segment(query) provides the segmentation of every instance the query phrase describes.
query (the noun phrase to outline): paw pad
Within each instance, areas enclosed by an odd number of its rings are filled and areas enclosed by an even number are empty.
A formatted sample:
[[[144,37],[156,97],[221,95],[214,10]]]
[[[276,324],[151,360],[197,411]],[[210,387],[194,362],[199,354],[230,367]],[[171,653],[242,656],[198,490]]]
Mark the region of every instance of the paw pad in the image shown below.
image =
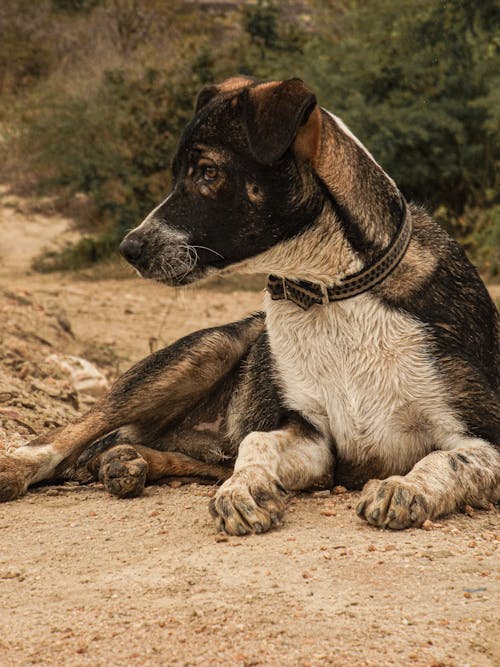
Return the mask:
[[[132,446],[117,446],[108,451],[103,454],[100,464],[99,473],[99,478],[108,492],[120,498],[126,498],[137,497],[141,495],[145,485],[148,471],[148,464],[138,453]]]

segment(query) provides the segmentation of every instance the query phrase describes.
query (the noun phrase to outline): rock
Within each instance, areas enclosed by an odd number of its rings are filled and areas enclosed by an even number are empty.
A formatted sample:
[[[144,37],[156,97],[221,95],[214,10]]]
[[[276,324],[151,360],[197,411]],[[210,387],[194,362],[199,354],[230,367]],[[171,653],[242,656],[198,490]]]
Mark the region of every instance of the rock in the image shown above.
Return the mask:
[[[15,566],[6,566],[0,569],[0,579],[15,579],[24,580],[25,574],[24,570]]]
[[[84,358],[70,355],[51,354],[45,361],[52,363],[59,367],[68,377],[73,387],[77,394],[79,403],[83,405],[88,405],[94,403],[96,399],[108,390],[109,384],[105,376],[98,370],[96,366]]]
[[[330,497],[331,493],[329,489],[325,490],[321,490],[313,492],[311,495],[314,498],[325,498]]]
[[[60,311],[56,316],[56,320],[60,327],[64,331],[70,335],[74,338],[74,333],[70,322],[65,311]]]

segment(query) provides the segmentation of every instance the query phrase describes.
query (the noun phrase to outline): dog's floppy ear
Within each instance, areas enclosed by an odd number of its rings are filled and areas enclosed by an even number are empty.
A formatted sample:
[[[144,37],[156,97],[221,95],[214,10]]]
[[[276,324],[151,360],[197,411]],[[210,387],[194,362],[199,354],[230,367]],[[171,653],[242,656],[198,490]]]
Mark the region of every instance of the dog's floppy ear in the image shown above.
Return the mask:
[[[321,118],[314,93],[298,77],[280,82],[263,83],[242,91],[240,103],[242,107],[243,119],[251,151],[259,162],[270,165],[280,159],[292,144],[297,140],[297,153],[304,159],[312,159],[317,151]]]
[[[198,94],[195,106],[195,113],[201,110],[215,96],[220,93],[230,93],[246,87],[256,83],[258,81],[253,77],[242,75],[237,75],[227,79],[221,83],[217,84],[208,84],[203,87]]]
[[[212,84],[207,84],[201,88],[197,96],[195,104],[195,113],[198,113],[219,91],[216,85]]]

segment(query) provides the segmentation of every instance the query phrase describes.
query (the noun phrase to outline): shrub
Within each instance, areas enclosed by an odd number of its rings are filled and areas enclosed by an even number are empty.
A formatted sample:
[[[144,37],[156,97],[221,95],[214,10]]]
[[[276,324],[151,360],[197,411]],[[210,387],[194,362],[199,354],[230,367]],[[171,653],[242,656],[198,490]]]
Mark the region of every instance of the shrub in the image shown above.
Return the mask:
[[[165,196],[169,188],[170,164],[180,131],[192,112],[192,100],[201,83],[196,74],[174,78],[166,72],[148,69],[138,76],[123,69],[107,72],[95,96],[88,100],[77,98],[61,101],[50,98],[38,99],[38,107],[28,113],[21,137],[22,153],[27,154],[30,146],[37,145],[30,158],[30,168],[36,172],[38,189],[63,193],[66,198],[81,192],[90,196],[92,204],[92,214],[88,230],[98,232],[96,238],[85,238],[74,248],[65,250],[59,257],[37,263],[38,268],[76,268],[99,260],[117,249],[119,239]]]
[[[194,3],[152,0],[43,0],[6,0],[7,38],[0,46],[0,79],[16,97],[16,104],[2,116],[2,134],[12,136],[7,153],[20,156],[23,170],[41,192],[56,192],[63,199],[85,192],[92,204],[87,231],[95,234],[53,260],[53,265],[77,265],[99,260],[117,246],[117,240],[165,195],[170,185],[169,167],[179,134],[191,114],[193,100],[201,84],[240,72],[263,78],[303,77],[317,92],[320,103],[340,114],[398,183],[406,197],[425,204],[466,247],[483,269],[498,274],[498,198],[495,178],[498,155],[499,90],[497,29],[500,24],[500,11],[494,0],[462,0],[458,2],[373,0],[368,4],[352,0],[308,0],[296,14],[297,3],[260,0],[220,15],[199,12]],[[58,54],[74,53],[60,37],[71,24],[83,64],[77,80],[97,82],[77,90],[68,84],[77,67],[74,55],[67,73],[56,65]],[[92,40],[97,29],[110,54],[106,66],[92,60]],[[16,8],[26,10],[27,21],[20,23]],[[19,58],[8,59],[9,48],[19,48]],[[57,49],[49,40],[59,34]]]

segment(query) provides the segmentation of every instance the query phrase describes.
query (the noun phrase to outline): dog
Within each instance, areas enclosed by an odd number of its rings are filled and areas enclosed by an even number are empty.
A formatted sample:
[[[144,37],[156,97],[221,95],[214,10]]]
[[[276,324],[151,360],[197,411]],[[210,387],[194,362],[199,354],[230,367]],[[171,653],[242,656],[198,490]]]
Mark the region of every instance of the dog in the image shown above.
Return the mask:
[[[469,505],[483,507],[500,498],[499,315],[480,277],[460,247],[420,207],[406,202],[396,185],[338,117],[320,107],[313,92],[298,78],[265,82],[242,76],[200,90],[193,118],[183,133],[173,163],[173,191],[121,243],[121,252],[142,276],[173,286],[186,285],[213,275],[232,272],[269,274],[263,311],[234,323],[194,333],[144,359],[119,378],[108,394],[87,415],[0,458],[0,499],[9,501],[24,493],[30,484],[54,478],[72,466],[85,464],[115,496],[139,495],[145,483],[170,475],[205,475],[223,481],[209,505],[217,529],[235,535],[264,532],[281,523],[289,493],[334,483],[362,489],[356,514],[374,526],[398,529],[416,526]]]

